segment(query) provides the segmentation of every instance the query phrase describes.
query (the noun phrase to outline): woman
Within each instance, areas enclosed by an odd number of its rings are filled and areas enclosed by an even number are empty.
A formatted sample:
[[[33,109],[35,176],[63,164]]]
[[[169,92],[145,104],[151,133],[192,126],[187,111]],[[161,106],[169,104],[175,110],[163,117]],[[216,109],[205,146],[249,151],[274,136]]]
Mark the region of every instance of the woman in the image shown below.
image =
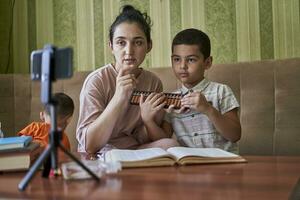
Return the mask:
[[[152,147],[158,147],[167,148],[173,146],[177,146],[177,142],[168,138],[159,126],[162,120],[164,103],[161,103],[163,99],[162,88],[162,84],[158,77],[148,71],[141,69],[140,65],[144,60],[147,53],[151,51],[152,45],[150,33],[151,29],[150,25],[151,21],[149,17],[130,5],[126,5],[110,27],[109,36],[109,44],[115,59],[114,64],[108,64],[91,73],[86,79],[83,85],[80,96],[80,110],[76,136],[79,143],[79,151],[91,153],[102,152],[112,148],[132,149]],[[129,105],[130,98],[133,90],[153,91],[157,92],[150,95],[144,100],[141,97],[140,106]]]

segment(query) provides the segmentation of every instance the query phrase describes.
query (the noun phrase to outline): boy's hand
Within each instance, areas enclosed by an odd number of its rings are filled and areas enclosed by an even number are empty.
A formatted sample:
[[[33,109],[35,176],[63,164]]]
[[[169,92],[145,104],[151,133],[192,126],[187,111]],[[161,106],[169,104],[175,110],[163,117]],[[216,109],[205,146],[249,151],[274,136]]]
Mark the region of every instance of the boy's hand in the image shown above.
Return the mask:
[[[118,100],[123,101],[127,101],[130,97],[132,93],[132,92],[136,87],[137,83],[137,79],[135,78],[134,74],[130,74],[128,70],[121,68],[118,73],[118,75],[116,81],[116,90],[114,95],[116,96]]]
[[[182,98],[181,103],[182,107],[190,108],[191,109],[195,110],[199,112],[207,113],[210,107],[211,107],[211,103],[207,101],[204,95],[200,92],[191,92],[193,93],[189,93]]]
[[[141,95],[139,105],[140,105],[141,113],[142,120],[146,123],[147,122],[156,120],[155,119],[155,117],[158,113],[163,111],[163,108],[166,104],[165,100],[164,102],[165,97],[163,93],[152,93],[144,100],[144,95]]]
[[[174,109],[175,105],[171,104],[167,109],[165,109],[167,113],[174,113],[179,114],[186,113],[190,112],[190,108],[182,106],[181,107],[180,109]]]

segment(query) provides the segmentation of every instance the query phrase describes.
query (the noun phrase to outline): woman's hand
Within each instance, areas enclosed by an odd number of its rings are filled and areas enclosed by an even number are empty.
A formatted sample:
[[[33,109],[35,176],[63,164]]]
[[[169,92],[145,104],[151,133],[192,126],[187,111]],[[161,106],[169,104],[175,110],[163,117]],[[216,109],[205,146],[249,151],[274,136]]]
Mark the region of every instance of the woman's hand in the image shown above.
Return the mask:
[[[163,108],[166,104],[165,97],[163,93],[152,93],[144,100],[144,95],[141,95],[140,99],[140,103],[139,103],[141,111],[141,116],[144,123],[150,122],[155,120],[155,116],[160,112],[163,112]]]
[[[116,81],[116,90],[114,95],[120,103],[121,102],[128,101],[133,91],[136,87],[137,83],[137,80],[134,75],[129,73],[128,70],[124,70],[122,67],[119,71]]]

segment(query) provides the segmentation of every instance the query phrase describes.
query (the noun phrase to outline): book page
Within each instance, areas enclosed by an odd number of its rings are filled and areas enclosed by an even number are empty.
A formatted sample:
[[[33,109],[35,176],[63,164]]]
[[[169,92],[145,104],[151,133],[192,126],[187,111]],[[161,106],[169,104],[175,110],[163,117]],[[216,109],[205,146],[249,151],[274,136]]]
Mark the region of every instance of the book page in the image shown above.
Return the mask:
[[[113,161],[130,162],[147,160],[155,158],[167,156],[170,157],[169,153],[164,150],[160,148],[147,148],[149,149],[130,150],[114,149],[107,152],[106,151],[105,157],[105,161]]]
[[[180,147],[172,147],[167,150],[167,151],[173,155],[176,156],[177,160],[178,160],[184,157],[190,156],[194,156],[208,158],[232,158],[239,157],[238,155],[228,152],[218,148],[198,148]]]

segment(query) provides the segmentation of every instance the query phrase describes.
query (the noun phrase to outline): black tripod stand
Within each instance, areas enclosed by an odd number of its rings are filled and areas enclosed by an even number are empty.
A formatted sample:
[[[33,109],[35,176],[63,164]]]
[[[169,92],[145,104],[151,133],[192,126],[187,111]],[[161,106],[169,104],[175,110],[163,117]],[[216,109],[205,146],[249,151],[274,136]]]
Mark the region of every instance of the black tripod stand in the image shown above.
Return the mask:
[[[44,178],[48,177],[51,169],[54,171],[54,175],[57,175],[58,169],[58,156],[57,149],[59,148],[73,160],[79,165],[97,181],[101,180],[97,176],[78,159],[73,155],[62,145],[60,140],[61,132],[57,128],[56,107],[56,103],[52,99],[52,81],[55,81],[55,77],[54,73],[55,67],[55,48],[49,45],[45,46],[41,56],[42,56],[41,62],[42,66],[41,83],[41,100],[43,104],[50,107],[51,124],[50,135],[50,143],[42,153],[35,163],[32,166],[25,176],[21,181],[18,186],[19,190],[24,191],[36,172],[40,167],[42,163],[45,163],[42,175]]]

